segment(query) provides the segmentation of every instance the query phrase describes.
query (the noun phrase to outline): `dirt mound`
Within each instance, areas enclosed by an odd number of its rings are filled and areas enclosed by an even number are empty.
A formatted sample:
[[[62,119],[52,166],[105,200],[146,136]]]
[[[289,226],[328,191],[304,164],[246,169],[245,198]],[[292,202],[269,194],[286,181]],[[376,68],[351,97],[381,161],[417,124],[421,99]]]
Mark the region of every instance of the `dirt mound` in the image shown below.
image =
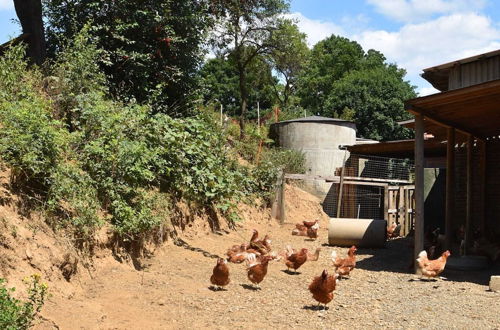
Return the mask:
[[[95,237],[101,244],[92,251],[92,257],[88,254],[76,249],[70,238],[65,236],[63,231],[56,232],[46,223],[42,213],[36,211],[28,212],[20,212],[20,207],[23,203],[22,198],[12,192],[9,179],[10,173],[7,169],[0,173],[0,276],[7,279],[9,287],[17,287],[16,296],[24,297],[24,287],[23,278],[38,272],[49,285],[51,296],[43,310],[41,328],[52,328],[56,323],[71,328],[74,324],[73,313],[79,310],[83,328],[93,328],[99,325],[99,317],[106,318],[109,309],[101,305],[98,309],[93,302],[87,302],[76,297],[83,297],[96,292],[97,288],[107,293],[110,302],[119,298],[108,280],[117,280],[122,283],[128,279],[135,281],[139,275],[143,278],[158,257],[169,258],[172,250],[181,247],[188,251],[195,251],[209,257],[223,256],[228,246],[219,242],[222,235],[226,241],[237,243],[247,240],[252,229],[257,228],[262,234],[278,230],[281,226],[271,217],[269,208],[263,207],[261,201],[255,201],[254,205],[239,204],[238,211],[242,221],[232,226],[219,214],[213,210],[201,209],[196,210],[184,203],[178,203],[172,218],[173,227],[167,229],[176,232],[176,240],[168,240],[160,248],[153,259],[142,257],[141,266],[147,269],[143,272],[137,271],[133,266],[133,262],[127,257],[120,258],[120,251],[111,251],[109,242],[111,238],[110,228],[102,228]],[[309,219],[320,219],[325,225],[327,218],[322,211],[316,198],[292,186],[286,186],[287,225]],[[124,314],[116,315],[117,325],[120,318],[127,318],[124,310]],[[115,273],[119,273],[126,277],[118,280]],[[61,309],[71,312],[67,315],[61,313]],[[150,247],[149,253],[160,247]],[[142,316],[143,310],[137,316]]]

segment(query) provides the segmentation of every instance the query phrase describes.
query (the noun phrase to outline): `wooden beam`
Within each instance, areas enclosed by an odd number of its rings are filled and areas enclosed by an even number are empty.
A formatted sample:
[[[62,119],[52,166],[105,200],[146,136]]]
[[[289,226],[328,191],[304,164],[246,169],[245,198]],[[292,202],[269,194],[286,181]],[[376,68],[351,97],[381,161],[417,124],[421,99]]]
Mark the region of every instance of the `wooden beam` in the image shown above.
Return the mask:
[[[454,217],[454,205],[455,195],[454,191],[455,181],[455,174],[454,176],[455,168],[455,129],[451,128],[448,128],[447,135],[447,148],[446,171],[446,186],[445,219],[445,249],[451,249],[452,235],[452,224]]]
[[[464,244],[465,254],[468,254],[469,247],[469,243],[471,236],[472,208],[472,196],[473,190],[472,184],[473,180],[472,176],[473,174],[472,170],[473,162],[473,153],[474,137],[471,135],[469,135],[467,143],[467,159],[466,182],[466,215]]]
[[[416,203],[415,214],[415,230],[414,253],[414,261],[418,256],[418,254],[424,249],[424,135],[425,131],[424,122],[424,116],[421,114],[416,114],[415,117],[415,199]],[[417,264],[415,261],[415,273],[418,269]]]
[[[480,134],[478,132],[474,132],[466,128],[462,127],[461,126],[436,117],[432,115],[429,115],[426,111],[415,106],[411,106],[411,108],[407,109],[409,112],[415,115],[420,114],[424,115],[426,120],[427,120],[441,126],[448,128],[453,128],[457,131],[463,134],[476,136],[476,138],[481,140],[484,141],[484,137]]]
[[[486,165],[487,149],[486,151],[487,146],[486,142],[481,142],[480,145],[481,149],[480,150],[480,197],[480,229],[482,234],[485,235],[486,223],[486,199],[485,201],[486,195]]]

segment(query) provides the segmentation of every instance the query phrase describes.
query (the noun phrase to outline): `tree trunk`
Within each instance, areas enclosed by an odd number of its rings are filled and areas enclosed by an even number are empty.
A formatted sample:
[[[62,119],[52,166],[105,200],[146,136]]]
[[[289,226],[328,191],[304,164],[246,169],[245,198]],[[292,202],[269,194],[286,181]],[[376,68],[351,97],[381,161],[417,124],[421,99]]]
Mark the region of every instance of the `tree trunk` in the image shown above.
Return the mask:
[[[237,67],[239,67],[239,83],[240,99],[241,97],[240,104],[240,139],[243,140],[245,136],[245,122],[247,110],[248,94],[246,86],[246,74],[245,67],[241,64]]]
[[[42,7],[41,0],[14,0],[15,10],[21,24],[23,32],[24,33],[28,34],[27,40],[28,46],[27,51],[27,55],[35,64],[40,65],[43,63],[46,57],[46,46],[42,16]]]

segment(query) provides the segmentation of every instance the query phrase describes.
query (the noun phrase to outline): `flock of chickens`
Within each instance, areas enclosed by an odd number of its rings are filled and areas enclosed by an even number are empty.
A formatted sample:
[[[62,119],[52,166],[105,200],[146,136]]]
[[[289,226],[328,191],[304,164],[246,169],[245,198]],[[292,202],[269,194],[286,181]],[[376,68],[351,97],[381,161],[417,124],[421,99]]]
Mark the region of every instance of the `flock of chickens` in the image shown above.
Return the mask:
[[[213,270],[210,280],[215,290],[219,290],[226,286],[230,283],[229,269],[226,263],[241,263],[246,262],[247,277],[256,289],[260,289],[260,284],[267,274],[268,265],[271,260],[283,260],[287,268],[287,272],[291,273],[290,269],[294,269],[294,273],[307,261],[318,261],[321,248],[317,248],[315,252],[311,254],[305,247],[297,251],[288,245],[281,253],[272,252],[270,236],[266,235],[263,239],[259,239],[258,231],[254,229],[253,234],[249,242],[235,245],[228,249],[226,259],[218,258],[217,263]],[[313,279],[308,288],[313,297],[318,303],[326,306],[333,298],[333,294],[339,279],[349,276],[351,272],[356,266],[356,245],[348,249],[346,257],[340,257],[334,250],[330,256],[334,267],[334,274],[329,274],[326,268],[321,274]],[[436,277],[443,271],[450,252],[446,251],[436,260],[428,260],[426,251],[422,251],[416,260],[423,276],[428,277]],[[318,236],[319,220],[314,221],[303,221],[303,223],[296,224],[296,228],[292,231],[292,235],[305,236],[315,240]],[[387,239],[397,237],[399,233],[397,226],[393,224],[387,228]]]

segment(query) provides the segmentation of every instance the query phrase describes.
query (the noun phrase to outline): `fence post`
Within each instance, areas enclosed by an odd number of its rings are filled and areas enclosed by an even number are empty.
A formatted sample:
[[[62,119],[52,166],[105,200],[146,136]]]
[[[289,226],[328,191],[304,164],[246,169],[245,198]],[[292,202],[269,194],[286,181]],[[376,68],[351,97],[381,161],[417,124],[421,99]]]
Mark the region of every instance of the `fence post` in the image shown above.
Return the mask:
[[[276,191],[271,210],[271,216],[279,220],[280,224],[283,224],[285,221],[285,175],[284,171],[280,171],[277,181],[276,186]]]
[[[343,184],[344,178],[345,166],[347,151],[345,151],[341,171],[339,187],[339,191],[337,203],[337,212],[336,217],[339,218],[340,218],[341,205],[342,197]]]

